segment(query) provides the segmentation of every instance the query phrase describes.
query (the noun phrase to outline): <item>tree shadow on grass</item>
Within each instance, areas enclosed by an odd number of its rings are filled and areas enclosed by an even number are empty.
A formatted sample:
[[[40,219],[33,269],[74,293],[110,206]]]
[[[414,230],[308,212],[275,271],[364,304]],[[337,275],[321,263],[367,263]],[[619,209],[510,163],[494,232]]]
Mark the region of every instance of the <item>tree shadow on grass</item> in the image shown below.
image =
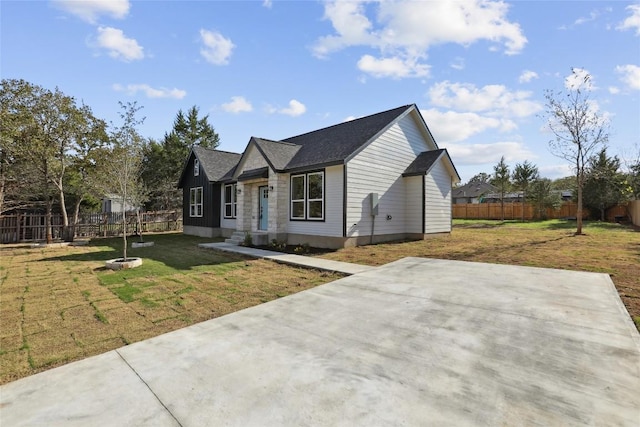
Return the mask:
[[[251,259],[238,254],[199,248],[198,243],[209,243],[220,239],[207,239],[173,233],[163,234],[144,235],[144,242],[154,242],[153,246],[138,248],[130,248],[131,243],[140,241],[139,237],[133,236],[128,239],[127,257],[139,257],[145,260],[151,260],[156,267],[165,266],[169,270],[178,270],[185,271],[194,269],[200,266],[233,263]],[[122,257],[123,242],[121,238],[98,238],[90,241],[86,246],[90,250],[46,258],[42,260],[59,261],[100,262]],[[105,267],[101,267],[95,271],[101,271]]]

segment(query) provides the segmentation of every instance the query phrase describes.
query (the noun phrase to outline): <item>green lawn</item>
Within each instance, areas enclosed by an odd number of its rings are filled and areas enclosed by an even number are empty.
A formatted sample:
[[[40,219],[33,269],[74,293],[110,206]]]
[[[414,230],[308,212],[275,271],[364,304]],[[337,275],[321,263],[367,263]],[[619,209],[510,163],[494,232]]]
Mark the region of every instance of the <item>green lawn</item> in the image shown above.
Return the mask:
[[[176,329],[265,302],[334,280],[341,276],[277,264],[269,261],[248,259],[239,255],[197,248],[197,244],[213,240],[175,234],[145,235],[145,240],[154,242],[156,246],[128,250],[128,256],[143,257],[143,266],[131,270],[113,271],[103,268],[106,260],[121,257],[122,239],[94,239],[88,246],[32,249],[27,245],[0,245],[0,380],[0,384],[56,366],[113,349]]]

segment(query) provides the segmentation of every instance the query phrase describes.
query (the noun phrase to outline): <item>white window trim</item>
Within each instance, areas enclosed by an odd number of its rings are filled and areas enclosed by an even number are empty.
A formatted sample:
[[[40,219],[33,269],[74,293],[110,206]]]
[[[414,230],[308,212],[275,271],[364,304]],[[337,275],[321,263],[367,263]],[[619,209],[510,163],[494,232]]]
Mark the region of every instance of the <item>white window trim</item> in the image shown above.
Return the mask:
[[[199,176],[199,172],[200,166],[199,159],[195,158],[194,161],[194,176]]]
[[[307,179],[306,174],[297,174],[295,175],[291,175],[290,180],[290,219],[295,220],[306,220],[306,187]],[[293,199],[293,182],[294,178],[300,178],[300,176],[303,180],[303,199]],[[294,208],[293,209],[294,203],[302,203],[303,209],[302,216],[296,217],[293,216]]]
[[[190,189],[190,207],[189,211],[190,217],[202,217],[203,215],[202,208],[203,210],[203,187],[194,187]]]
[[[235,219],[237,216],[237,200],[236,196],[237,184],[228,184],[224,186],[224,201],[223,205],[224,205],[223,217],[227,219]],[[227,189],[229,186],[231,189],[231,201],[227,201],[226,197],[227,195]],[[231,207],[231,216],[227,216],[227,207],[229,204]]]
[[[324,179],[325,181],[324,171],[308,173],[306,179],[305,196],[306,194],[306,210],[307,220],[316,221],[320,221],[324,220]],[[309,183],[310,179],[309,178],[313,175],[318,175],[322,176],[322,194],[321,198],[317,199],[311,199],[308,194],[309,190]],[[308,217],[311,211],[310,206],[311,202],[318,202],[322,202],[322,208],[320,217]]]
[[[315,171],[306,173],[291,175],[290,180],[290,220],[301,221],[324,221],[325,203],[325,171]],[[313,175],[318,175],[322,176],[322,198],[318,199],[309,199],[309,176]],[[303,185],[304,191],[303,199],[293,199],[293,178],[302,177],[304,181]],[[309,217],[310,207],[310,202],[322,202],[322,209],[321,217]],[[298,217],[293,216],[294,211],[293,206],[294,203],[303,203],[303,215]]]

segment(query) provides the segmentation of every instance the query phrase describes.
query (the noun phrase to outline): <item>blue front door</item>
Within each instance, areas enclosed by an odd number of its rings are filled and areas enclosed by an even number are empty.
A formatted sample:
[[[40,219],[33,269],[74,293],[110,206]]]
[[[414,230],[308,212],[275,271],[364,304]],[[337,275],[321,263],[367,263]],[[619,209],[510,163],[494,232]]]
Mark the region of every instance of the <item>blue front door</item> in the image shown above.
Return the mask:
[[[269,191],[267,186],[259,187],[259,230],[268,230],[268,193]]]

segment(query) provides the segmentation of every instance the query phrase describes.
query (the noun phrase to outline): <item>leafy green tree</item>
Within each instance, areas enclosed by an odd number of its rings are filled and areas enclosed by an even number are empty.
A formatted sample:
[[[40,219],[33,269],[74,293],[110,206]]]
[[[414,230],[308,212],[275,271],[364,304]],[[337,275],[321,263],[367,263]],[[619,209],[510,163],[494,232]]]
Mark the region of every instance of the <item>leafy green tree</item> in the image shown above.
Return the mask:
[[[553,154],[571,163],[575,174],[577,194],[577,224],[576,235],[582,234],[583,199],[583,191],[588,160],[596,148],[608,142],[608,122],[596,109],[590,96],[591,90],[591,76],[576,69],[572,69],[572,78],[567,81],[574,82],[569,85],[567,93],[550,91],[545,91],[546,105],[546,111],[544,115],[548,127],[555,137],[549,144]]]
[[[530,186],[535,180],[539,178],[538,168],[533,164],[526,161],[515,166],[512,177],[514,187],[522,192],[522,221],[525,222],[525,204],[528,191]]]
[[[559,178],[552,181],[551,185],[554,190],[568,190],[572,191],[575,196],[576,192],[576,180],[575,176],[569,176],[567,177]]]
[[[529,201],[533,204],[535,217],[539,219],[547,219],[547,209],[559,209],[562,204],[562,200],[560,191],[554,189],[551,180],[544,178],[537,178],[531,185],[529,191]]]
[[[491,179],[491,175],[484,172],[482,172],[475,175],[470,179],[468,183],[488,183]]]
[[[498,191],[500,195],[501,209],[501,220],[504,221],[504,199],[505,195],[509,190],[511,186],[511,183],[509,167],[506,163],[503,155],[498,163],[494,167],[494,173],[491,179],[491,184],[498,188]]]
[[[58,88],[52,91],[22,80],[2,80],[3,122],[7,125],[3,136],[4,166],[9,167],[8,160],[32,166],[24,170],[32,172],[27,179],[36,184],[36,192],[45,205],[47,230],[47,243],[52,241],[51,218],[53,203],[58,200],[64,228],[63,233],[65,240],[73,240],[73,231],[70,227],[66,204],[66,183],[67,171],[84,145],[93,143],[96,138],[100,139],[100,132],[104,133],[104,122],[95,118],[90,108],[85,105],[78,107],[74,98],[63,94]]]
[[[627,172],[627,179],[632,193],[630,197],[633,200],[640,200],[640,145],[636,144],[635,149],[635,153],[628,157],[625,161]]]
[[[590,158],[583,189],[585,206],[593,213],[598,212],[600,220],[604,222],[606,210],[628,200],[632,194],[632,190],[625,175],[620,171],[621,161],[617,156],[609,157],[605,147],[598,154]]]
[[[180,109],[174,121],[172,130],[164,136],[162,143],[151,141],[147,144],[144,151],[145,159],[145,166],[143,176],[148,187],[153,189],[150,202],[151,208],[156,209],[178,209],[182,203],[182,194],[176,187],[186,159],[191,150],[195,145],[210,148],[216,148],[219,143],[219,136],[209,122],[209,115],[199,117],[199,109],[193,105],[186,114]]]
[[[631,198],[635,200],[640,200],[640,162],[630,165],[629,170],[628,179],[632,194]]]

